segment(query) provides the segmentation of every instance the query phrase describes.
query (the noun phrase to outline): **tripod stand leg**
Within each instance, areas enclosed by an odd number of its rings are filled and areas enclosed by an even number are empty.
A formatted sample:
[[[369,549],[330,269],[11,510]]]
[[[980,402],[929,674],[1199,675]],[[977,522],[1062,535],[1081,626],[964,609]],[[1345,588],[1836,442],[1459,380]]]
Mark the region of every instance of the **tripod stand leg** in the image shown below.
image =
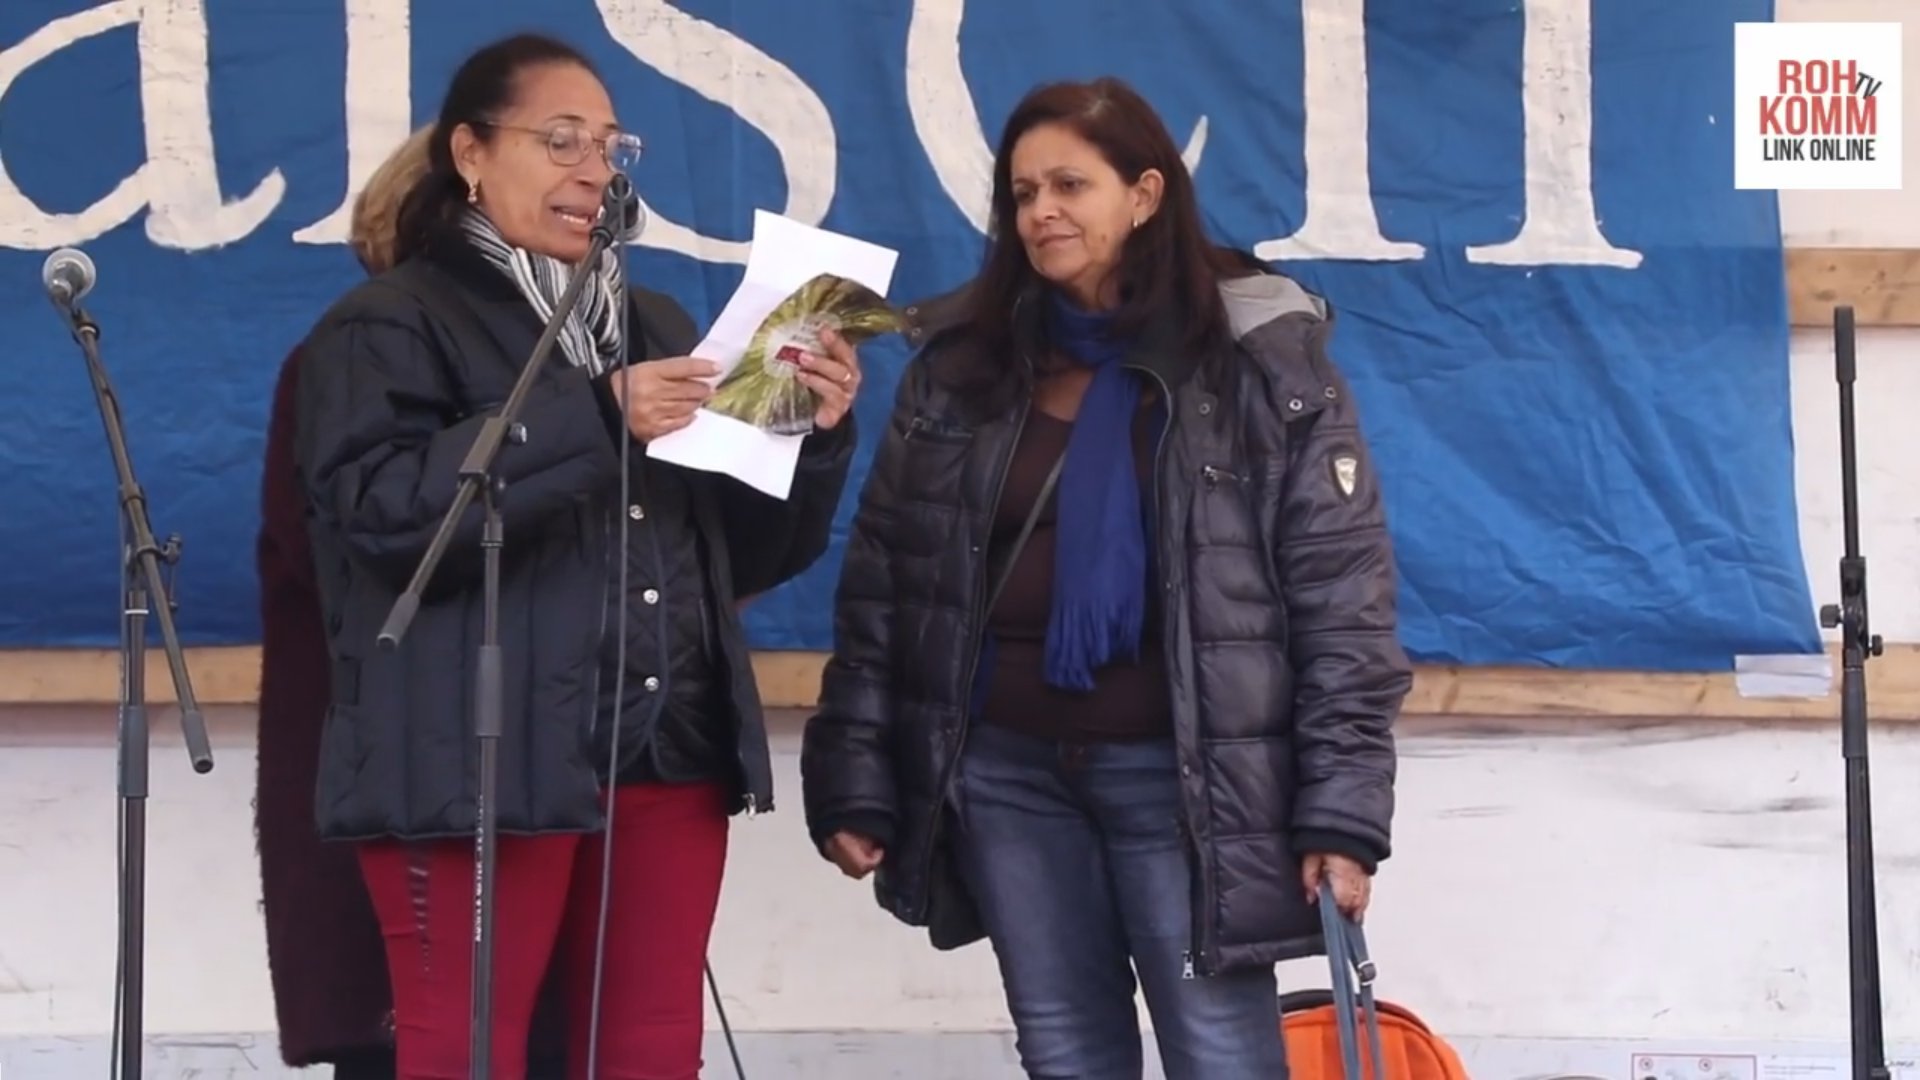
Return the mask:
[[[120,570],[126,604],[121,619],[121,702],[119,706],[119,885],[119,987],[113,1004],[119,1035],[117,1071],[120,1080],[139,1080],[146,1041],[146,793],[148,789],[148,720],[146,716],[146,622],[149,595],[130,554]]]
[[[1868,754],[1864,671],[1851,669],[1852,660],[1844,677],[1842,741],[1846,772],[1846,797],[1848,828],[1848,895],[1851,948],[1850,953],[1852,1040],[1855,1080],[1890,1080],[1885,1058],[1871,816],[1871,790]]]
[[[120,819],[118,845],[121,883],[118,954],[120,969],[115,1007],[118,1035],[116,1075],[122,1080],[137,1080],[142,1074],[143,1053],[145,854],[150,739],[145,700],[145,641],[148,594],[136,567],[123,566],[126,603],[122,623],[122,680],[118,738]]]
[[[482,542],[484,563],[483,631],[476,662],[476,731],[479,770],[476,815],[476,898],[471,1017],[471,1056],[473,1080],[486,1080],[490,1077],[496,899],[498,744],[502,733],[503,695],[502,651],[499,639],[499,582],[505,526],[499,511],[497,485],[490,477],[482,489],[484,521]]]
[[[139,911],[144,899],[145,870],[141,839],[145,832],[145,801],[141,798],[127,798],[122,802],[121,819],[123,880],[126,886],[126,899],[121,920],[119,952],[124,959],[116,1008],[120,1021],[119,1065],[117,1077],[138,1079],[142,1074],[143,1042],[143,960],[144,944],[143,921]]]

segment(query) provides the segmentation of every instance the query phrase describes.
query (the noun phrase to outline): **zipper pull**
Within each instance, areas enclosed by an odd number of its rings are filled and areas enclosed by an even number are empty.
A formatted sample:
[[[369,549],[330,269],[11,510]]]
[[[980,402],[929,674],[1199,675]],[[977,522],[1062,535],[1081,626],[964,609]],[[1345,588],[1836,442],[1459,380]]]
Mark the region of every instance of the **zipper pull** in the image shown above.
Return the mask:
[[[1183,951],[1183,957],[1182,980],[1193,980],[1195,977],[1195,967],[1191,951]]]
[[[750,819],[757,815],[757,801],[756,796],[752,793],[745,794],[746,816]]]

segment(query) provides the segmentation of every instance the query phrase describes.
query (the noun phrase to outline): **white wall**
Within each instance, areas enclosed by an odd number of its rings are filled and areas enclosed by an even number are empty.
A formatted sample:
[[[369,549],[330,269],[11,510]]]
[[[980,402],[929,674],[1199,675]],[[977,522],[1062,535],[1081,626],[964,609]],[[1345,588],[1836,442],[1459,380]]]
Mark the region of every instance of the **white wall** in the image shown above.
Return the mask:
[[[1385,994],[1409,1003],[1481,1060],[1477,1080],[1508,1080],[1568,1068],[1573,1046],[1596,1076],[1625,1076],[1627,1054],[1661,1049],[1681,1054],[1781,1052],[1798,1040],[1829,1056],[1848,1030],[1841,769],[1833,731],[1728,725],[1568,732],[1564,725],[1444,730],[1425,724],[1405,736],[1398,854],[1384,869],[1369,927]],[[776,739],[776,773],[786,807],[737,827],[713,962],[733,1022],[786,1065],[759,1077],[1006,1076],[1003,1040],[937,1039],[940,1033],[1003,1032],[1007,1022],[987,948],[938,955],[809,850],[799,812],[795,738]],[[0,1069],[10,1079],[75,1074],[51,1070],[59,1049],[102,1048],[109,1025],[114,952],[114,770],[108,725],[92,722],[92,745],[12,745],[0,758]],[[151,806],[148,1030],[179,1044],[227,1043],[234,1034],[263,1037],[251,1060],[271,1067],[273,1014],[266,974],[250,822],[252,748],[247,724],[219,723],[214,773],[195,777],[167,726],[155,751]],[[1920,812],[1920,729],[1877,738],[1887,1033],[1898,1044],[1920,1039],[1920,847],[1909,824]],[[1318,963],[1286,968],[1288,985],[1326,985]],[[888,1032],[913,1041],[888,1052],[898,1072],[874,1071]],[[778,1036],[791,1032],[837,1033],[818,1043]]]
[[[1861,553],[1867,561],[1871,628],[1890,642],[1920,642],[1920,423],[1920,329],[1884,328],[1858,331],[1855,395]],[[1844,549],[1840,477],[1838,393],[1831,331],[1802,330],[1793,335],[1791,370],[1797,494],[1803,545],[1815,606],[1839,600],[1838,563]]]

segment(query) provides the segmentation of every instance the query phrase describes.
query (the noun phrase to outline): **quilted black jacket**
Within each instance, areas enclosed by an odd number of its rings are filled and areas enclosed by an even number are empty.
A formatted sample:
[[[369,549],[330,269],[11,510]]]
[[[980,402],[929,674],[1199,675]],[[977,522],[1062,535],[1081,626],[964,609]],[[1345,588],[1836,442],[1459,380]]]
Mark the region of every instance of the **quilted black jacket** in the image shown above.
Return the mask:
[[[542,330],[541,321],[508,280],[459,246],[445,245],[354,288],[325,315],[304,346],[295,453],[312,514],[309,527],[331,658],[332,695],[320,749],[315,822],[326,839],[468,836],[476,822],[475,649],[483,638],[479,512],[465,515],[406,638],[391,652],[376,645],[378,633],[457,492],[459,468],[481,422],[507,394]],[[503,834],[599,830],[609,737],[602,690],[611,680],[617,609],[609,603],[623,522],[644,549],[658,543],[663,566],[697,533],[707,554],[705,579],[678,577],[663,587],[705,589],[717,654],[707,676],[718,700],[699,732],[654,708],[627,708],[621,722],[623,749],[660,737],[667,770],[680,771],[688,754],[729,762],[738,810],[772,810],[772,777],[762,708],[735,600],[772,589],[804,570],[825,551],[856,438],[850,421],[805,441],[790,499],[776,501],[726,476],[648,462],[613,411],[606,387],[557,358],[536,377],[521,416],[527,437],[499,454],[505,534],[499,601],[504,693],[496,807]],[[692,322],[669,296],[635,289],[632,349],[646,356],[683,353],[698,343]],[[636,658],[658,653],[672,638],[669,620],[700,609],[641,602],[629,628]],[[645,493],[620,489],[623,448],[640,480],[675,470],[684,494],[674,514],[647,509]],[[643,678],[635,693],[672,699],[673,665],[666,661],[657,685]]]
[[[1175,408],[1157,470],[1158,565],[1165,568],[1164,634],[1187,833],[1196,867],[1192,962],[1202,975],[1320,952],[1319,922],[1299,880],[1301,853],[1342,851],[1372,866],[1389,855],[1396,763],[1392,726],[1411,683],[1410,665],[1396,639],[1396,579],[1380,493],[1346,382],[1325,354],[1331,318],[1322,302],[1285,277],[1261,274],[1221,285],[1238,348],[1209,365],[1165,348],[1137,348],[1128,361],[1159,379]],[[1027,406],[1021,399],[999,416],[976,417],[937,375],[943,355],[973,347],[958,320],[957,293],[908,309],[918,353],[902,377],[892,418],[860,498],[836,598],[834,652],[824,672],[821,701],[805,732],[802,767],[805,808],[816,841],[842,827],[881,833],[888,849],[874,885],[881,905],[909,925],[933,925],[936,946],[954,947],[980,936],[976,922],[945,908],[957,904],[942,829],[982,628],[987,576],[982,560],[999,488]]]

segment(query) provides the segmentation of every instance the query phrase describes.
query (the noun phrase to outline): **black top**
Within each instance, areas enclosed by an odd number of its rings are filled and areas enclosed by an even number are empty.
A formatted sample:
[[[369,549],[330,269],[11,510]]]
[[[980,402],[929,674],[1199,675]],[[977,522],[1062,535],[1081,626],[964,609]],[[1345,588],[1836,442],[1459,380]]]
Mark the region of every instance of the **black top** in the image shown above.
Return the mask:
[[[994,640],[993,665],[982,714],[982,721],[1048,738],[1084,740],[1162,737],[1171,731],[1170,703],[1160,629],[1159,589],[1149,585],[1139,660],[1116,663],[1095,670],[1093,691],[1082,693],[1049,686],[1044,679],[1045,639],[1053,598],[1058,492],[1042,510],[1032,533],[1011,568],[1006,585],[987,623]],[[1073,424],[1031,406],[1022,434],[1016,445],[992,526],[992,552],[1003,552],[1016,539],[1052,466],[1066,448]],[[1144,508],[1151,505],[1155,416],[1143,408],[1134,427],[1135,458]]]

